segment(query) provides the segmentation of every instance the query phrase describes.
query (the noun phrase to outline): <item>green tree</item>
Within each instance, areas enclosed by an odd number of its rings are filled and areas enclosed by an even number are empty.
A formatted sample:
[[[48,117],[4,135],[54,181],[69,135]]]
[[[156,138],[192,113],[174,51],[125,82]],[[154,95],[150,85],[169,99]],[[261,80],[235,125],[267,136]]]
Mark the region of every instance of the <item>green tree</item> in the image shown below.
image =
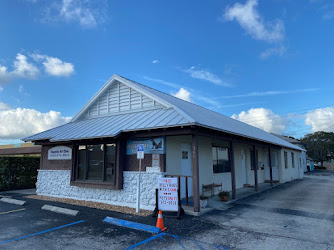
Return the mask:
[[[324,161],[328,161],[332,159],[334,159],[334,133],[332,132],[328,132],[320,131],[312,134],[308,134],[304,136],[301,140],[306,146],[308,156],[312,158],[316,161],[321,162],[321,166],[323,167],[323,163]]]

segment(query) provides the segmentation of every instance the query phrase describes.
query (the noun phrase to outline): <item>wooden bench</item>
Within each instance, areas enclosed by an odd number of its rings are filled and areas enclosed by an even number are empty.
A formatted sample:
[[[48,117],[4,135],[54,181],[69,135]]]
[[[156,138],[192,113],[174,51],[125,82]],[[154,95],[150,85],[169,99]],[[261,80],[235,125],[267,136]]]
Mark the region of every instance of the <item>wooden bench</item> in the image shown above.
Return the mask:
[[[204,194],[206,192],[210,191],[211,195],[211,198],[215,193],[215,187],[216,189],[217,187],[218,191],[222,191],[222,182],[221,184],[211,183],[213,184],[202,185],[202,193]]]

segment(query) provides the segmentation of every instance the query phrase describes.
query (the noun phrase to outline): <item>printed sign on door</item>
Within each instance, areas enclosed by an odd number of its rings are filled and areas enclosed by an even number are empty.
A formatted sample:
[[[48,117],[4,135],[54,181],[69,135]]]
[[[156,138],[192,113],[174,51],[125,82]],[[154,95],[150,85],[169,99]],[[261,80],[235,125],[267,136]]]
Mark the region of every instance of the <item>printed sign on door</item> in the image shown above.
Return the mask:
[[[159,165],[160,161],[160,155],[158,154],[152,154],[152,167],[160,167],[160,163]]]

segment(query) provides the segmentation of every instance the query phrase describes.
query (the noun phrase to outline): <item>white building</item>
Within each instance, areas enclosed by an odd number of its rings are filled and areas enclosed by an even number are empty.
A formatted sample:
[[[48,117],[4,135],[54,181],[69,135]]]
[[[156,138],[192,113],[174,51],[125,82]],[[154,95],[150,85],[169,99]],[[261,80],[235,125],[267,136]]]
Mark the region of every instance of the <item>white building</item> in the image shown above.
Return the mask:
[[[282,183],[303,177],[303,169],[301,163],[303,149],[262,130],[148,87],[119,76],[115,74],[88,102],[68,124],[25,138],[24,141],[32,141],[42,146],[41,166],[38,174],[37,193],[41,195],[96,201],[117,205],[136,207],[136,183],[138,172],[138,161],[136,157],[136,144],[145,144],[145,157],[142,164],[141,208],[153,209],[155,205],[155,190],[158,178],[162,176],[180,176],[182,198],[186,196],[186,181],[188,196],[193,196],[194,212],[200,211],[199,198],[203,191],[203,184],[207,188],[211,184],[222,184],[222,189],[232,191],[232,197],[235,198],[236,190],[245,186],[253,186],[256,191],[259,183],[267,182],[272,183],[276,181]]]

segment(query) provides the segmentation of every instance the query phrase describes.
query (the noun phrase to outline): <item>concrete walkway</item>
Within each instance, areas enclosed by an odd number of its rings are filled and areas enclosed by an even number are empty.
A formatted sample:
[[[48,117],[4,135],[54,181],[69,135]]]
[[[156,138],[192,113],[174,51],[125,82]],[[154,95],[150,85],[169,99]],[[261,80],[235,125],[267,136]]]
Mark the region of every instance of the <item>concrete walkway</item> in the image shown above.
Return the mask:
[[[272,188],[282,184],[278,183],[274,183],[273,187],[271,187],[270,183],[260,183],[258,186],[258,192],[255,192],[255,188],[253,187],[249,187],[241,188],[236,190],[236,199],[232,200],[232,194],[230,191],[230,196],[228,201],[227,202],[223,202],[219,199],[218,195],[213,196],[212,198],[208,199],[208,207],[218,210],[224,210],[229,208],[233,205],[232,204],[241,199],[255,195]]]
[[[181,206],[184,208],[186,214],[195,216],[199,216],[208,212],[212,211],[213,209],[218,210],[225,210],[233,206],[234,203],[241,199],[242,199],[258,194],[262,192],[273,188],[282,184],[278,183],[274,183],[274,187],[271,187],[270,183],[260,183],[258,186],[258,192],[255,192],[255,187],[249,187],[241,188],[236,190],[236,199],[232,200],[232,193],[230,192],[229,200],[227,202],[223,202],[219,199],[218,195],[215,195],[207,200],[207,206],[206,208],[202,208],[201,207],[200,212],[194,212],[193,209],[193,205],[192,207],[193,202],[192,197],[189,197],[189,206],[184,206],[186,205]]]

